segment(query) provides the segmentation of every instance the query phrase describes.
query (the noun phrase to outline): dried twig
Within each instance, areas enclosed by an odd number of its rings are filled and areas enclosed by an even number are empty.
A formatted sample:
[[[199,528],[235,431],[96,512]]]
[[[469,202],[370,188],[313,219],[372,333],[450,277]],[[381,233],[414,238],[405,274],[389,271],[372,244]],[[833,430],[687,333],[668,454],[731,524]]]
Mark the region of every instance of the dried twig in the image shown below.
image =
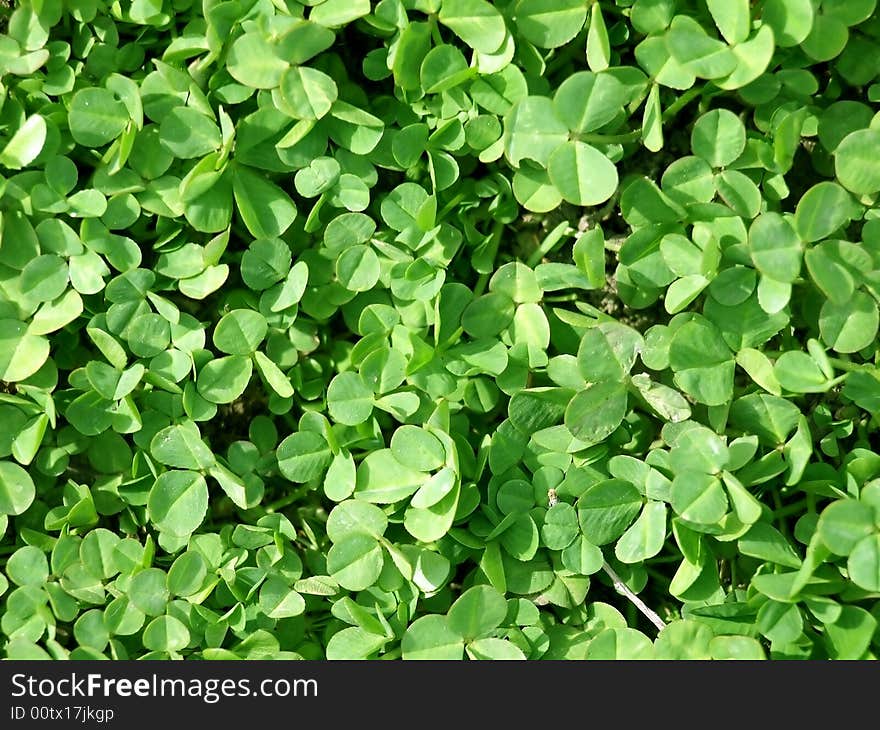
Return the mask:
[[[606,561],[603,565],[604,572],[611,578],[614,587],[617,592],[625,596],[630,602],[634,604],[639,611],[661,631],[666,626],[665,622],[632,591],[629,588],[614,570],[613,570]]]

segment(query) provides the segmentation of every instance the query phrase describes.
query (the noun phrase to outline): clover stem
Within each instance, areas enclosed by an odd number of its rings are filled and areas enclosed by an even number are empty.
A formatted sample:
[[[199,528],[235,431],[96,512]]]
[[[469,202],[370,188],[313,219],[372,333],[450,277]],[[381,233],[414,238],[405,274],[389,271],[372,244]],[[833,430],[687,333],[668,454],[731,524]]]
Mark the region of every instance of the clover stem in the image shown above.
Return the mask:
[[[793,504],[775,509],[773,515],[778,518],[789,516],[793,514],[798,514],[804,511],[804,507],[808,504],[808,499],[803,499]]]
[[[874,367],[871,363],[855,363],[851,361],[840,358],[832,357],[828,356],[828,360],[837,369],[847,372],[851,372],[870,368]]]
[[[669,577],[665,575],[660,571],[655,569],[648,568],[646,567],[645,569],[648,576],[662,584],[668,587],[671,581]],[[680,555],[677,559],[680,561]]]
[[[601,7],[602,11],[618,17],[625,17],[625,14],[623,8],[619,8],[614,5],[609,4]],[[590,5],[595,4],[600,0],[593,0]]]
[[[665,622],[632,591],[629,588],[614,570],[610,566],[607,562],[604,562],[602,567],[604,572],[611,578],[615,590],[626,597],[651,623],[660,630],[666,627]]]
[[[807,504],[807,511],[810,513],[816,513],[816,495],[811,492],[807,494],[806,500]]]
[[[309,490],[308,487],[304,486],[299,488],[276,500],[270,503],[264,508],[266,513],[269,514],[273,513],[290,505],[297,501]]]
[[[704,88],[695,86],[682,95],[665,110],[662,115],[662,121],[664,122],[675,116],[681,109],[703,93]]]
[[[465,198],[465,194],[462,192],[453,197],[438,213],[436,217],[437,221],[441,221]]]
[[[456,330],[444,343],[436,343],[437,347],[436,348],[438,352],[444,352],[458,342],[464,332],[464,328],[460,326]]]
[[[443,45],[444,43],[442,36],[440,33],[437,22],[439,17],[435,14],[431,14],[428,20],[429,22],[430,32],[435,45]]]
[[[857,363],[846,359],[828,356],[828,362],[837,369],[846,373],[864,370],[870,370],[878,368],[874,363]],[[768,350],[763,353],[770,358],[777,358],[784,354],[788,350]],[[832,385],[836,384],[841,380],[839,376],[831,381]]]
[[[782,503],[782,500],[778,490],[771,490],[770,489],[774,505],[774,517],[776,517],[777,525],[779,530],[785,537],[789,537],[788,526],[783,516],[779,514],[785,509]]]
[[[563,221],[554,228],[544,239],[539,247],[531,254],[526,263],[528,267],[533,268],[541,262],[543,258],[559,245],[564,238],[573,234],[574,230],[570,228],[567,221]]]
[[[641,138],[642,132],[640,129],[626,133],[610,135],[595,133],[587,133],[578,136],[578,139],[584,142],[592,144],[611,144],[620,143],[620,144],[637,141]]]
[[[491,253],[491,259],[493,267],[502,235],[505,229],[505,223],[499,220],[495,220],[491,231],[488,245]],[[480,275],[474,289],[474,297],[480,296],[485,291],[489,278],[489,273],[484,273]]]

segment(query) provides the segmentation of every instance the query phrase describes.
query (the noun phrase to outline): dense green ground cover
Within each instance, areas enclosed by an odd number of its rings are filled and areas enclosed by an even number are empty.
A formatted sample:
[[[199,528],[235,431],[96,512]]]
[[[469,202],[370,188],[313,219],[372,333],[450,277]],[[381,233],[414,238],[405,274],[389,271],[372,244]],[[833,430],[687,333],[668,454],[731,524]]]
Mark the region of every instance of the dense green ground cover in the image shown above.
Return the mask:
[[[0,656],[67,658],[873,658],[880,647],[880,377],[877,342],[880,289],[880,23],[875,0],[380,0],[23,0],[0,18]]]

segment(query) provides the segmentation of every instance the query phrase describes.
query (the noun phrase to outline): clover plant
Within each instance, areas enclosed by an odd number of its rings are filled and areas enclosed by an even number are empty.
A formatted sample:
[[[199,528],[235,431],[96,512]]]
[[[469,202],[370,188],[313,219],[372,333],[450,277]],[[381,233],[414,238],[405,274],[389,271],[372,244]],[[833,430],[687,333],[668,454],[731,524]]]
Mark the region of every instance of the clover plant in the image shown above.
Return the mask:
[[[10,658],[211,659],[859,659],[880,653],[880,374],[877,337],[880,288],[880,16],[873,0],[21,0],[0,5],[0,655]]]

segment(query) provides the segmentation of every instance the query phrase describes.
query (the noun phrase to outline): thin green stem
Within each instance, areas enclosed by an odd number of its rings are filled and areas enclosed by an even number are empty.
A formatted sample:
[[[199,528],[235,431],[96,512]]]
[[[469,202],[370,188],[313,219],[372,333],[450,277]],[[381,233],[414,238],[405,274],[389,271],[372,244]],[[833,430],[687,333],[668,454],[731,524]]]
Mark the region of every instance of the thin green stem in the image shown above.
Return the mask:
[[[847,372],[852,372],[860,370],[875,368],[875,366],[870,363],[855,363],[851,361],[840,358],[832,357],[828,357],[829,362],[837,369]]]
[[[679,97],[662,113],[662,121],[665,122],[672,118],[683,108],[692,101],[701,95],[704,91],[704,87],[695,87],[690,89]]]
[[[436,217],[437,221],[441,221],[464,199],[465,193],[461,192],[455,196],[443,206],[443,208],[438,212]]]
[[[490,250],[492,264],[494,270],[494,261],[497,255],[501,237],[505,229],[505,224],[498,220],[494,221],[488,245]],[[474,296],[480,296],[485,290],[489,280],[489,273],[484,273],[480,275],[474,289]]]
[[[781,496],[776,488],[770,490],[772,496],[774,507],[774,513],[779,531],[785,536],[789,538],[788,526],[784,518],[779,516],[779,515],[785,508],[782,503]]]
[[[430,32],[435,45],[442,46],[444,42],[440,33],[439,28],[437,23],[438,19],[436,14],[431,14],[429,17],[429,22]]]
[[[623,17],[625,16],[623,8],[619,8],[612,4],[606,4],[601,7],[603,13],[608,13],[615,16],[619,17]],[[599,1],[600,0],[592,0],[591,5]]]
[[[544,239],[541,244],[531,255],[526,262],[528,267],[533,268],[539,264],[543,258],[553,250],[567,237],[574,233],[566,221],[563,221],[554,228]]]
[[[474,289],[474,296],[477,297],[484,293],[489,279],[489,274],[481,274],[478,279]]]
[[[828,356],[828,360],[835,368],[844,372],[852,372],[864,370],[874,370],[878,368],[874,363],[858,363],[842,358]],[[768,350],[763,353],[769,358],[777,358],[789,351],[787,350]]]
[[[459,326],[451,336],[443,343],[437,343],[437,351],[441,353],[445,351],[450,347],[458,343],[464,331],[463,327]]]
[[[303,495],[309,491],[309,487],[303,486],[270,503],[264,508],[266,513],[269,514],[273,513],[290,505],[298,501]]]
[[[649,577],[656,581],[662,585],[668,586],[672,580],[666,575],[662,571],[651,568],[645,568],[645,569]],[[680,557],[678,560],[680,561]]]
[[[789,516],[793,514],[800,514],[804,512],[804,509],[808,502],[806,498],[793,504],[785,506],[784,507],[775,509],[773,513],[776,518],[781,518]]]
[[[617,134],[612,135],[595,133],[588,133],[577,136],[581,141],[592,144],[623,144],[637,141],[641,138],[642,130],[635,130],[627,133]]]

